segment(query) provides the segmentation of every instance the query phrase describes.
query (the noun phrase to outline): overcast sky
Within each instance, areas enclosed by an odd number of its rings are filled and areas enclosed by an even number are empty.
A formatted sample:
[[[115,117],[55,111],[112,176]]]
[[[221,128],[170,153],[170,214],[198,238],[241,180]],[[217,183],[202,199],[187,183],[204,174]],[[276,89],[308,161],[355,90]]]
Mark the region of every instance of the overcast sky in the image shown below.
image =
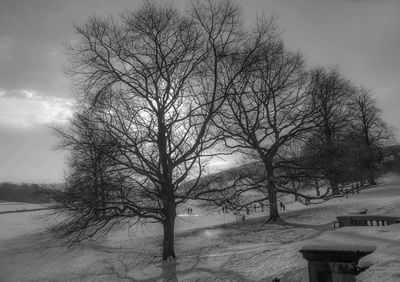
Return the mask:
[[[69,79],[62,73],[66,62],[63,44],[76,39],[72,23],[83,23],[88,16],[114,14],[139,7],[143,1],[126,0],[0,0],[0,181],[31,182],[58,182],[63,179],[64,165],[64,155],[51,149],[56,142],[48,128],[48,124],[57,123],[65,123],[71,112],[72,103]],[[289,48],[303,52],[310,66],[317,65],[327,66],[338,65],[342,73],[358,85],[367,87],[372,90],[387,122],[396,129],[400,126],[400,0],[247,0],[237,2],[242,5],[246,21],[250,24],[254,23],[258,13],[268,15],[275,13],[279,16],[278,23],[283,33],[283,38]],[[186,0],[177,0],[176,5],[183,8],[188,4]]]

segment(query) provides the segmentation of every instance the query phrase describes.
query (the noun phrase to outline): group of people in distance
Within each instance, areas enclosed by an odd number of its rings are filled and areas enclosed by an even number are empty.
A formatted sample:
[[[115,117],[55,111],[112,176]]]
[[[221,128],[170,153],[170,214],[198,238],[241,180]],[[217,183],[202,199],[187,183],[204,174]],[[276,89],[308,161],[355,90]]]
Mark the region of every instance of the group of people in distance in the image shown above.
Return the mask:
[[[257,205],[255,202],[252,207],[251,205],[239,209],[235,207],[236,208],[231,208],[226,205],[222,205],[222,213],[224,213],[228,214],[230,210],[232,210],[234,215],[240,215],[240,210],[243,208],[245,209],[247,215],[250,215],[251,211],[251,208],[253,208],[254,212],[257,212],[257,209],[260,209],[263,213],[265,204],[261,202],[260,201],[260,205]],[[349,192],[358,194],[360,190],[360,186],[363,186],[358,183],[356,185],[352,184],[351,189]],[[286,204],[281,201],[279,201],[280,210],[285,212],[286,208]],[[187,211],[188,215],[193,215],[193,213],[192,208],[187,207]],[[306,206],[310,205],[310,199],[306,197],[305,202]],[[348,197],[347,193],[346,192],[346,197]],[[244,214],[242,219],[244,220]]]
[[[358,182],[356,185],[352,184],[351,189],[352,194],[356,193],[354,192],[356,191],[358,195],[360,190],[360,185]]]
[[[264,212],[264,210],[265,204],[261,202],[260,203],[258,206],[255,202],[252,206],[251,205],[244,207],[243,207],[239,209],[235,207],[234,208],[230,208],[226,205],[222,205],[222,213],[224,213],[228,214],[230,210],[232,210],[234,215],[241,215],[240,210],[245,209],[247,215],[250,215],[251,211],[251,207],[256,213],[257,212],[258,208],[260,212]],[[281,201],[279,203],[281,212],[282,210],[284,211],[287,209],[286,208],[285,204]],[[193,210],[191,207],[187,207],[187,214],[189,215],[193,215]],[[244,216],[243,214],[242,220],[244,220]]]
[[[347,199],[350,193],[352,194],[356,194],[355,193],[359,194],[360,190],[360,187],[364,185],[362,184],[356,183],[355,185],[354,182],[351,186],[351,189],[348,189],[344,191],[345,196]]]
[[[264,213],[264,208],[265,204],[261,202],[260,203],[259,207],[258,205],[254,203],[252,207],[255,213],[256,211],[257,213],[257,209],[260,209],[262,213],[263,211]],[[222,213],[229,213],[230,208],[228,206],[224,205],[222,205]],[[286,210],[286,208],[285,204],[281,201],[279,202],[280,206],[280,209],[284,211]],[[251,210],[251,206],[247,206],[243,208],[246,210],[246,214],[249,215],[250,215]],[[240,210],[239,210],[236,208],[231,209],[233,210],[234,215],[240,214]]]
[[[226,205],[222,205],[222,213],[224,213],[228,214],[230,210],[232,210],[234,215],[240,215],[240,210],[243,208],[246,210],[246,215],[250,215],[251,211],[251,207],[253,208],[254,212],[257,212],[257,209],[260,209],[263,213],[265,204],[261,202],[260,203],[259,207],[255,202],[252,207],[251,205],[247,206],[239,209],[235,207],[236,208],[231,208]],[[347,191],[346,192],[346,198],[348,197],[348,193],[351,192],[352,194],[356,193],[358,194],[360,190],[360,187],[364,185],[358,183],[356,185],[352,184],[351,186],[351,190]],[[281,201],[279,201],[280,210],[285,212],[286,208],[286,204]],[[187,214],[189,215],[193,215],[193,211],[192,208],[188,207],[187,210]],[[310,205],[310,200],[309,198],[305,198],[305,203],[307,206]],[[243,221],[244,219],[244,214],[242,219]]]
[[[281,200],[279,203],[280,207],[280,211],[281,210],[285,211],[286,210],[286,206]],[[229,213],[229,208],[225,205],[223,205],[222,208],[222,212],[225,213]],[[260,208],[262,213],[264,210],[264,205],[261,201],[259,208]],[[246,214],[249,215],[250,213],[250,209],[247,205],[245,208],[246,210]],[[254,212],[257,212],[258,207],[255,203],[253,206]],[[236,212],[237,208],[234,208],[234,213]]]

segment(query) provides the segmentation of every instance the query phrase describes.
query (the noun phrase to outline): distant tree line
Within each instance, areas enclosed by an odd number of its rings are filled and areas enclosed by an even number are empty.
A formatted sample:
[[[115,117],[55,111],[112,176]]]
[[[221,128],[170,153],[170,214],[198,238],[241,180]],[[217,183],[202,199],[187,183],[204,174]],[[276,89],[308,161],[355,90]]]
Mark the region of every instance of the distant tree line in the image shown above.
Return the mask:
[[[51,201],[51,197],[47,194],[41,193],[43,186],[36,184],[27,184],[29,183],[16,184],[9,182],[0,183],[0,201],[9,201],[31,203],[47,203]]]
[[[301,53],[288,50],[284,45],[274,18],[260,17],[252,28],[244,24],[240,8],[231,1],[208,1],[192,1],[187,12],[182,13],[172,6],[147,2],[138,10],[126,13],[117,18],[93,17],[76,29],[80,39],[69,46],[70,74],[75,84],[76,108],[69,128],[55,128],[60,148],[70,151],[65,190],[47,193],[55,202],[54,211],[64,213],[66,220],[54,229],[76,241],[92,237],[124,220],[134,223],[142,220],[161,223],[164,231],[162,259],[175,258],[174,231],[177,207],[192,199],[200,199],[217,206],[228,206],[235,208],[266,201],[269,207],[269,222],[280,221],[277,200],[279,195],[292,194],[300,201],[308,204],[315,200],[326,200],[344,195],[346,185],[357,182],[376,184],[377,172],[384,157],[384,148],[392,142],[390,130],[381,118],[380,111],[370,91],[356,85],[341,75],[337,67],[308,67]],[[214,157],[221,157],[238,152],[252,165],[245,169],[232,170],[231,176],[206,174],[206,164]],[[242,197],[248,191],[259,191],[260,197],[244,204]],[[315,188],[315,193],[304,192],[304,187]]]

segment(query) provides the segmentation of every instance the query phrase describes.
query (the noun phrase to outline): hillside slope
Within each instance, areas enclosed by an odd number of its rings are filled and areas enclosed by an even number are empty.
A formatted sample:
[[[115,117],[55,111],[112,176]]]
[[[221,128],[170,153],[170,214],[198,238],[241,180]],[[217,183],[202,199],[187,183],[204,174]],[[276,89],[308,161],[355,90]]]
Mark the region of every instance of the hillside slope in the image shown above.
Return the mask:
[[[307,281],[306,262],[298,251],[303,245],[313,243],[316,239],[334,243],[339,241],[356,242],[361,241],[375,245],[379,248],[364,260],[373,266],[360,275],[358,281],[368,282],[385,281],[399,281],[400,273],[400,225],[372,227],[353,227],[332,230],[332,222],[337,215],[346,213],[356,208],[368,208],[369,213],[386,214],[400,214],[400,176],[388,175],[378,186],[362,191],[357,195],[350,195],[348,199],[336,199],[317,205],[306,207],[296,202],[287,205],[287,210],[281,214],[287,225],[265,225],[266,215],[259,212],[253,214],[250,220],[236,222],[232,215],[205,212],[196,208],[194,217],[183,216],[178,219],[176,242],[177,262],[161,262],[160,245],[162,239],[158,225],[137,226],[130,228],[122,225],[104,238],[70,247],[44,231],[45,223],[39,218],[44,212],[31,213],[35,216],[27,219],[26,214],[0,215],[0,227],[8,229],[8,236],[0,237],[0,281],[156,281],[270,281],[275,277],[280,277],[282,282]],[[20,223],[24,226],[24,235],[15,236],[21,234]],[[12,235],[13,229],[19,231]]]

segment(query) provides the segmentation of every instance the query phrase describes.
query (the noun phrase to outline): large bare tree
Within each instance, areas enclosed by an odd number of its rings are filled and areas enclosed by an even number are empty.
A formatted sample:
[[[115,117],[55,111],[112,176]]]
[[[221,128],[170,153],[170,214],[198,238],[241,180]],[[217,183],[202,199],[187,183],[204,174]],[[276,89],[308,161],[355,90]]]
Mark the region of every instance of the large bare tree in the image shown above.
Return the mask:
[[[255,54],[257,61],[248,71],[243,74],[233,88],[227,100],[228,104],[221,116],[220,127],[223,131],[226,139],[226,146],[246,154],[250,159],[263,167],[263,173],[251,176],[245,180],[253,179],[252,183],[247,184],[266,192],[269,203],[269,222],[279,221],[279,216],[277,204],[277,198],[278,192],[289,192],[289,190],[279,185],[279,171],[284,164],[283,159],[280,155],[285,147],[289,146],[293,142],[312,126],[313,114],[313,108],[309,101],[311,97],[309,92],[310,82],[309,76],[306,70],[303,58],[300,54],[287,51],[284,47],[282,42],[277,38],[271,39],[269,44]]]
[[[254,62],[254,55],[263,44],[270,31],[269,24],[258,24],[256,33],[246,29],[241,20],[240,9],[229,1],[210,1],[193,2],[189,12],[184,16],[171,6],[165,6],[147,2],[137,11],[125,13],[120,19],[93,17],[85,24],[76,28],[80,39],[69,47],[70,71],[76,85],[77,102],[84,109],[91,112],[90,127],[100,136],[107,136],[106,144],[100,144],[101,150],[111,162],[108,173],[113,181],[107,189],[107,197],[98,198],[106,202],[94,206],[98,211],[99,218],[90,218],[89,223],[101,228],[118,219],[127,218],[132,220],[145,219],[162,223],[164,232],[162,258],[175,257],[174,240],[174,228],[177,206],[203,192],[197,187],[204,168],[203,161],[212,154],[210,149],[220,140],[219,132],[213,129],[213,120],[222,107],[238,76]],[[231,62],[235,60],[235,69],[231,70]],[[86,236],[95,234],[88,229]],[[78,212],[77,217],[83,216]]]

